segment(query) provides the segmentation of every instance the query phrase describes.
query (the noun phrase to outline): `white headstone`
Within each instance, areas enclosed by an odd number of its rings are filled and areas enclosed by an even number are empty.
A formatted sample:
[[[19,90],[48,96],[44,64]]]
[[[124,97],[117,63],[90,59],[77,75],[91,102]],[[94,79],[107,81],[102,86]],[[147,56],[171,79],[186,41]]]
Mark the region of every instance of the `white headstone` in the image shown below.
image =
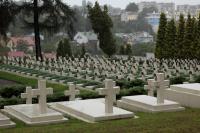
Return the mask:
[[[105,88],[100,88],[96,90],[98,91],[100,95],[105,95],[105,113],[113,113],[113,103],[115,102],[113,97],[116,97],[116,93],[117,95],[120,91],[120,87],[116,86],[115,87],[115,82],[111,79],[106,79],[105,82]]]
[[[80,91],[78,90],[76,90],[76,86],[74,84],[70,83],[69,85],[68,83],[69,88],[70,89],[64,92],[65,96],[70,96],[69,99],[70,101],[74,101],[76,96],[76,95],[80,94]]]

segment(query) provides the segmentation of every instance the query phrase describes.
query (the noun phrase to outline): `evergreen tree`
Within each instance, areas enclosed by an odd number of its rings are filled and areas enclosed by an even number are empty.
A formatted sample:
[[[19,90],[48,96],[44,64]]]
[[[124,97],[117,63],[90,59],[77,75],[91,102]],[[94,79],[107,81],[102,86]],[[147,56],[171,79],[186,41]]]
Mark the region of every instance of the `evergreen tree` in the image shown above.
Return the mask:
[[[65,39],[59,41],[57,51],[57,57],[61,57],[59,56],[64,57],[72,56],[71,45],[68,39],[65,38]]]
[[[113,26],[112,20],[108,14],[108,9],[105,5],[103,11],[97,1],[94,7],[88,6],[89,16],[90,22],[91,20],[92,27],[94,31],[98,36],[98,37],[100,43],[100,47],[104,53],[108,55],[108,56],[112,56],[116,51],[116,44],[114,38],[112,34],[111,29]]]
[[[197,27],[196,40],[195,38],[196,42],[196,49],[195,52],[196,50],[195,54],[198,60],[199,59],[200,61],[200,13],[198,19],[197,23]]]
[[[164,50],[163,51],[165,50],[164,55],[165,58],[174,58],[175,56],[176,50],[175,52],[176,37],[176,27],[174,19],[171,20],[167,23],[166,30],[165,43],[163,47]]]
[[[196,52],[195,52],[197,47],[197,43],[198,43],[196,39],[197,37],[197,32],[198,26],[197,21],[195,17],[193,17],[192,20],[192,42],[190,48],[191,58],[196,59],[197,57],[196,56]]]
[[[61,0],[40,0],[42,1],[36,0],[29,0],[31,1],[27,1],[23,2],[22,7],[23,20],[22,20],[28,28],[29,27],[34,28],[35,41],[35,45],[36,59],[39,60],[39,57],[42,61],[42,53],[40,35],[41,31],[43,31],[47,33],[55,33],[59,31],[64,27],[70,37],[72,37],[74,31],[73,22],[75,21],[74,14],[73,10],[66,4]],[[33,17],[32,18],[32,19],[29,18]]]
[[[185,29],[185,24],[184,15],[182,14],[180,14],[178,25],[177,32],[177,39],[175,47],[176,52],[175,50],[175,56],[178,58],[183,58],[184,54],[183,51],[184,53],[183,48],[184,41]]]
[[[84,43],[81,47],[81,57],[85,57],[84,56],[86,52]]]
[[[125,51],[126,55],[129,55],[129,57],[132,53],[132,48],[130,44],[127,44],[126,49],[126,53]]]
[[[160,59],[163,58],[164,50],[166,49],[163,49],[163,47],[165,44],[165,36],[167,21],[167,19],[164,13],[161,13],[160,18],[159,28],[158,30],[156,43],[156,47],[155,54],[156,58]]]
[[[17,5],[16,5],[14,1],[10,0],[0,0],[0,46],[6,46],[6,44],[8,40],[7,41],[7,36],[6,34],[10,25],[14,20],[15,16],[19,13],[20,9],[21,8]]]
[[[184,41],[183,51],[185,51],[183,53],[185,57],[183,58],[187,58],[187,59],[192,57],[191,51],[191,47],[193,42],[193,28],[191,15],[189,14],[187,19],[185,32]]]
[[[125,55],[125,49],[124,45],[121,45],[120,48],[119,54],[121,55]]]

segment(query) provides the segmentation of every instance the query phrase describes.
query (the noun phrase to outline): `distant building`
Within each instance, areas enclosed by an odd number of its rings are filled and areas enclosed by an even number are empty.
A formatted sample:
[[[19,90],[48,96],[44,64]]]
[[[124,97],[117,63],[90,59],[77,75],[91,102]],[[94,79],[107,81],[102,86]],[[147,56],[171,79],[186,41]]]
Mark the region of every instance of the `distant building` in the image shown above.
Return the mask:
[[[160,14],[162,13],[154,12],[152,13],[148,13],[146,19],[149,25],[150,24],[152,27],[154,32],[156,33],[158,30],[160,19]],[[176,18],[176,14],[172,15],[173,14],[166,13],[166,16],[168,20],[173,19],[171,18]]]
[[[161,12],[169,14],[174,15],[175,11],[175,3],[157,3],[157,6],[156,6],[158,10],[159,13],[163,13]]]
[[[78,45],[90,43],[88,42],[92,41],[98,41],[97,35],[93,32],[79,32],[74,36],[74,40]]]
[[[87,51],[87,52],[92,53],[97,53],[97,52],[99,49],[99,41],[97,35],[93,32],[78,32],[74,37],[74,41],[77,46],[81,46],[84,45]]]
[[[142,12],[144,8],[156,7],[157,5],[158,4],[154,1],[150,2],[142,2],[138,3],[139,12]]]
[[[153,7],[157,8],[159,13],[163,12],[166,13],[174,14],[175,10],[175,3],[158,3],[154,1],[150,2],[142,2],[138,3],[139,11],[139,12],[143,11],[144,8],[148,8]]]
[[[139,32],[135,34],[135,43],[149,43],[154,41],[154,40],[153,36],[146,32]]]
[[[196,16],[197,13],[200,9],[200,5],[177,5],[177,10],[176,10],[180,15],[180,13],[188,15],[186,14],[190,13],[192,16]]]
[[[122,13],[121,16],[121,21],[123,22],[127,22],[135,20],[137,20],[138,16],[138,13],[134,12],[126,12],[126,11]]]
[[[158,30],[160,19],[160,13],[152,12],[154,13],[148,13],[146,18],[149,25],[150,24],[152,27],[154,32],[157,32]]]
[[[7,47],[9,47],[11,51],[16,51],[17,45],[21,44],[21,43],[25,45],[27,45],[29,51],[33,51],[35,45],[35,41],[34,37],[28,36],[23,36],[21,37],[10,37],[8,43],[7,42]]]
[[[11,51],[9,52],[8,53],[8,57],[24,57],[25,55],[25,53],[21,51]]]
[[[147,43],[152,42],[154,41],[154,37],[148,33],[146,32],[137,32],[133,33],[116,33],[115,35],[123,40],[124,44],[128,44],[132,45],[140,43]]]

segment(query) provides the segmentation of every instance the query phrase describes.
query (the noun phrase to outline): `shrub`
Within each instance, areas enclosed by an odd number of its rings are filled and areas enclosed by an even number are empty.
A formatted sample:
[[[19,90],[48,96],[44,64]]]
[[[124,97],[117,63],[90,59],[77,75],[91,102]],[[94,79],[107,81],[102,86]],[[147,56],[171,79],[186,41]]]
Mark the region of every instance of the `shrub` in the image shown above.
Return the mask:
[[[55,93],[53,95],[49,95],[47,98],[47,102],[55,102],[64,101],[68,101],[69,100],[68,96],[66,96],[65,97],[64,92],[59,92]]]
[[[14,105],[21,104],[25,103],[25,100],[23,99],[21,99],[14,97],[10,98],[4,98],[6,99],[2,98],[0,100],[0,108],[2,109],[5,107],[3,106]]]
[[[120,90],[120,94],[118,95],[117,96],[118,99],[122,97],[123,96],[128,96],[141,95],[147,94],[147,93],[144,89],[143,87],[133,87],[135,88],[124,89]]]
[[[127,89],[135,86],[139,86],[143,87],[145,83],[143,83],[145,82],[139,79],[137,79],[132,81],[122,80],[118,80],[116,83],[117,86],[120,86],[120,88],[125,89]]]
[[[25,90],[25,86],[7,86],[9,87],[4,87],[0,89],[0,95],[4,98],[10,98],[14,96],[16,97],[20,97],[21,93],[23,93]]]
[[[99,96],[98,92],[94,92],[85,90],[81,90],[81,93],[79,95],[80,98],[85,99],[90,99],[103,97],[104,96]]]
[[[186,78],[182,76],[180,76],[178,77],[170,78],[170,84],[184,84],[182,83],[186,81]]]
[[[200,76],[196,76],[195,79],[195,83],[200,83]]]

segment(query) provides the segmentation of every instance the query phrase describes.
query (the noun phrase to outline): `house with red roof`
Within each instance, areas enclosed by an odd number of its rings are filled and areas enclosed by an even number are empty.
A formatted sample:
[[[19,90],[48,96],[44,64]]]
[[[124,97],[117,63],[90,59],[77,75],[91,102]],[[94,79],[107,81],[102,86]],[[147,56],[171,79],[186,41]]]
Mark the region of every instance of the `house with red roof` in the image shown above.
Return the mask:
[[[33,51],[35,44],[35,40],[33,36],[23,36],[19,37],[10,37],[8,44],[7,42],[7,47],[9,47],[11,51],[16,51],[17,45],[22,44],[27,45],[29,51]]]
[[[8,57],[24,57],[25,55],[25,53],[21,51],[11,51],[9,52],[8,53]]]

